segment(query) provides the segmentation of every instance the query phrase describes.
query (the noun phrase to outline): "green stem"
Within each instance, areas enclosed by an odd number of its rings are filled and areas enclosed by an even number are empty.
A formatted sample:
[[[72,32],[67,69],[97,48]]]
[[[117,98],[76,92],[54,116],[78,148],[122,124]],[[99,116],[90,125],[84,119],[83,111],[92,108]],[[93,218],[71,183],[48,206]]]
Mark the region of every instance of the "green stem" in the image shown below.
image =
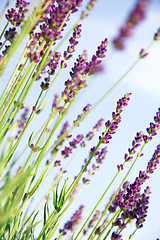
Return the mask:
[[[69,197],[72,193],[73,191],[76,187],[76,186],[81,178],[86,169],[94,156],[96,151],[97,151],[102,143],[105,136],[109,129],[110,128],[107,128],[102,137],[95,148],[95,149],[84,166],[77,176],[75,180],[74,180],[70,186],[67,191],[67,196],[65,200],[66,201],[67,201]]]
[[[92,235],[94,235],[95,232],[98,226],[102,219],[105,215],[113,201],[118,193],[123,184],[131,171],[135,164],[137,160],[140,156],[140,155],[144,148],[146,144],[147,143],[144,143],[141,149],[137,155],[137,156],[131,166],[123,180],[119,186],[117,190],[112,197],[107,205],[107,206],[101,216],[93,230],[88,239],[89,240],[91,239]],[[115,177],[117,175],[116,173]]]
[[[32,111],[26,124],[23,130],[18,139],[12,148],[10,152],[7,157],[6,162],[8,162],[11,158],[19,143],[23,135],[29,124],[32,117],[33,111]],[[38,104],[39,99],[41,97],[41,93],[40,92],[39,98],[38,97],[36,104],[35,105],[35,107],[37,103]]]
[[[5,14],[7,9],[10,2],[10,0],[8,0],[4,7],[3,11],[0,16],[0,23],[1,21],[4,16],[4,14]],[[0,37],[0,39],[1,39],[1,38]]]
[[[114,215],[107,224],[105,228],[103,229],[104,233],[105,231],[112,222],[113,224],[113,222],[116,217],[117,219],[121,211],[119,208]],[[109,230],[105,236],[103,240],[107,239],[108,236],[113,228],[113,225]],[[101,240],[100,239],[103,233],[100,233],[99,238],[98,236],[97,240]]]
[[[51,114],[48,120],[41,133],[38,139],[35,144],[35,146],[36,148],[43,135],[52,117],[52,116]],[[24,171],[33,153],[32,150],[29,156],[25,162],[25,163],[22,169],[22,173]]]
[[[9,24],[9,23],[8,21],[3,29],[2,33],[0,35],[0,41],[5,31]]]
[[[100,203],[108,191],[111,186],[115,180],[119,173],[118,171],[112,180],[107,188],[104,192],[99,200],[93,209],[85,222],[77,235],[74,240],[76,240],[80,234],[83,230],[89,220],[93,214]],[[92,234],[91,236],[90,234],[90,238],[89,236],[88,240],[91,239]]]
[[[40,240],[44,233],[47,228],[47,226],[48,228],[51,221],[52,221],[52,225],[53,224],[57,221],[54,220],[53,222],[53,220],[58,214],[58,213],[55,209],[48,219],[46,223],[43,227],[38,236],[36,239],[36,240]]]
[[[3,72],[10,59],[13,55],[17,49],[24,39],[27,34],[29,34],[43,13],[51,2],[52,1],[49,1],[43,6],[43,2],[41,0],[38,6],[34,11],[31,16],[29,16],[27,20],[24,23],[21,28],[21,33],[17,35],[13,43],[5,55],[2,59],[0,63],[0,74],[1,76]],[[43,7],[42,9],[42,5]]]
[[[131,240],[136,232],[137,230],[137,228],[136,228],[133,233],[129,236],[129,240]]]
[[[32,178],[31,183],[28,190],[29,190],[32,184],[38,169],[41,161],[50,142],[56,130],[60,123],[63,119],[65,115],[68,111],[71,105],[75,99],[75,98],[78,93],[78,91],[74,96],[72,100],[68,106],[64,113],[60,114],[50,134],[45,144],[36,160],[33,167],[37,168],[36,169],[33,177]],[[43,176],[41,174],[40,178],[39,178],[30,192],[30,196],[32,196],[36,190],[37,189],[37,185],[39,186],[41,182],[40,180],[42,180],[42,179],[48,169],[48,167],[44,170],[43,175]],[[65,106],[64,107],[65,109]]]
[[[28,69],[27,68],[20,82],[19,83],[18,82],[15,90],[11,95],[10,101],[8,101],[6,105],[8,106],[6,107],[5,105],[5,111],[2,118],[1,119],[1,123],[2,125],[12,105],[16,98],[16,97],[18,94],[21,87],[25,82],[26,79],[30,72],[33,67],[34,62],[33,64],[32,62],[32,65],[31,63]],[[17,105],[15,104],[12,111],[10,116],[7,118],[11,119],[12,113],[16,109]],[[17,102],[20,102],[20,97],[21,97],[23,92],[25,91],[23,90]],[[25,87],[26,87],[30,79],[28,79],[27,83],[26,81]]]
[[[129,73],[137,64],[141,59],[140,56],[131,66],[121,77],[106,93],[96,102],[90,110],[89,112],[90,112],[100,104],[109,94],[112,90],[115,90],[113,89],[117,87],[117,86]],[[147,47],[145,51],[146,51],[151,47],[154,42],[153,40]]]
[[[3,139],[4,132],[5,134],[8,128],[9,129],[10,124],[14,121],[13,120],[20,109],[24,100],[28,93],[28,89],[29,88],[30,91],[30,87],[27,88],[28,85],[31,78],[33,74],[34,71],[32,71],[32,75],[31,74],[27,81],[20,95],[11,112],[5,125],[4,127],[3,125],[3,131],[1,131],[0,136],[0,141],[4,140]],[[33,62],[30,66],[30,68],[26,70],[26,72],[22,79],[22,83],[24,83],[30,71],[33,67],[33,63],[34,64]],[[3,123],[3,122],[5,119],[10,108],[10,106],[9,105],[1,120],[1,127]],[[12,105],[15,98],[18,93],[18,90],[14,95],[11,102],[10,101],[10,105]],[[31,85],[32,84],[33,86],[33,79],[29,86]],[[22,96],[22,100],[21,98]],[[18,86],[17,87],[18,89]],[[20,89],[20,86],[19,87]]]
[[[21,56],[19,61],[15,68],[9,81],[8,82],[8,83],[1,97],[0,101],[1,109],[2,109],[3,105],[4,107],[9,96],[13,90],[23,71],[26,65],[29,60],[29,58],[27,58],[22,68],[17,77],[16,76],[16,75],[18,71],[19,66],[22,62],[22,60],[23,60],[26,53],[28,47],[31,41],[30,39],[28,43],[27,44],[27,45],[24,50],[22,55]],[[33,52],[36,46],[37,46],[38,42],[37,42],[33,50]],[[15,82],[14,80],[15,78]]]

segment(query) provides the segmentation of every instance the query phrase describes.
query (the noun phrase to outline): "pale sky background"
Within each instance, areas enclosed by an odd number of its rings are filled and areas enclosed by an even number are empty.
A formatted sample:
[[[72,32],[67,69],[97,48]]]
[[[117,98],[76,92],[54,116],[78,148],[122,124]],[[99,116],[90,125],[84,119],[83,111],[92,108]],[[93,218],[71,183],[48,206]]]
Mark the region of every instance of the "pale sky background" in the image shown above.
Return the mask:
[[[86,133],[94,126],[102,116],[106,121],[111,118],[112,111],[115,111],[116,103],[126,92],[131,92],[132,94],[129,104],[124,110],[122,114],[122,121],[116,133],[108,146],[108,152],[105,160],[99,171],[92,177],[90,185],[85,186],[70,211],[71,216],[80,205],[84,203],[85,207],[83,215],[85,217],[92,209],[104,191],[117,169],[116,166],[123,162],[123,158],[138,131],[144,131],[148,127],[160,105],[160,41],[156,41],[149,50],[149,54],[146,58],[141,60],[138,64],[116,88],[109,95],[87,118],[81,125],[81,128],[77,129],[75,134],[78,134],[80,130]],[[88,49],[88,57],[95,53],[97,47],[106,36],[109,40],[108,50],[104,61],[105,71],[92,77],[88,78],[88,87],[81,92],[66,119],[75,119],[79,112],[87,103],[94,104],[128,69],[135,61],[138,57],[139,53],[142,48],[146,48],[153,38],[154,34],[160,26],[160,2],[157,0],[153,0],[150,6],[146,19],[137,26],[132,37],[126,41],[126,49],[123,51],[115,51],[112,45],[112,39],[116,36],[119,29],[124,23],[127,18],[129,13],[133,6],[137,1],[133,0],[129,1],[119,0],[108,1],[104,0],[99,0],[95,8],[87,19],[83,21],[82,36],[78,48],[79,54],[84,49]],[[160,181],[160,168],[159,165],[156,171],[144,185],[145,188],[148,184],[151,188],[150,204],[147,218],[143,228],[137,232],[133,239],[139,240],[141,239],[154,240],[160,236],[160,189],[159,185]],[[139,159],[128,180],[133,182],[136,176],[138,176],[139,170],[145,170],[148,162],[157,146],[160,142],[160,129],[158,134],[146,147],[144,151],[144,157]],[[84,159],[88,157],[88,149],[98,142],[98,134],[89,146],[82,152],[77,155],[75,160],[70,166],[65,178],[72,175],[71,181],[77,173],[83,163]],[[66,74],[62,74],[57,82],[55,82],[55,87],[48,97],[53,99],[53,93],[57,93],[57,89],[61,92],[62,84],[68,77],[66,69]],[[107,203],[108,199],[122,179],[123,172],[112,189],[98,208],[102,210]],[[123,240],[127,240],[132,231],[129,231],[130,226],[127,230]],[[35,88],[32,94],[33,100],[35,97]],[[52,182],[53,175],[49,178]],[[131,163],[126,164],[129,167]]]

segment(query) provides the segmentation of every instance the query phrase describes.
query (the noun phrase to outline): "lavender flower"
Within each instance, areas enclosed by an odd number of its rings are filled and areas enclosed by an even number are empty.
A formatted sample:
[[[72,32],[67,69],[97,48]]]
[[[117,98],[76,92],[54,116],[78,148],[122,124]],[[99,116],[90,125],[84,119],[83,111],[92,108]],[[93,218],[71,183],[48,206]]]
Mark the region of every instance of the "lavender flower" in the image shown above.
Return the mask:
[[[156,32],[154,36],[154,40],[160,40],[160,27],[157,32]]]
[[[65,158],[69,157],[69,154],[71,154],[73,149],[76,148],[77,148],[77,146],[83,139],[84,138],[83,135],[77,135],[76,139],[73,139],[73,140],[69,142],[70,147],[66,147],[64,148],[66,149],[62,150],[62,154],[63,158]]]
[[[81,205],[78,210],[74,213],[70,220],[69,220],[65,223],[64,228],[63,230],[59,230],[61,231],[59,232],[64,231],[65,235],[67,230],[72,232],[75,231],[76,228],[81,221],[82,219],[82,212],[84,207],[85,206]]]
[[[152,174],[157,168],[157,164],[159,164],[160,156],[160,145],[158,145],[157,148],[154,153],[151,159],[148,163],[147,170],[146,169],[147,174]]]
[[[23,130],[28,120],[28,117],[29,109],[27,106],[24,110],[24,112],[21,116],[21,119],[17,122],[19,122],[18,128],[19,126],[19,130],[16,136],[16,138],[20,138],[19,137]]]
[[[107,144],[112,137],[112,134],[115,134],[116,129],[118,128],[118,124],[121,122],[121,118],[120,113],[121,115],[122,109],[123,107],[127,106],[128,102],[130,99],[131,93],[127,94],[125,94],[124,97],[121,98],[117,103],[116,112],[113,112],[112,115],[112,122],[109,121],[109,120],[105,123],[106,127],[107,130],[108,128],[108,130],[104,137],[103,138],[102,142]],[[101,140],[101,137],[98,138]]]
[[[110,205],[109,209],[108,209],[110,213],[112,213],[116,212],[116,211],[119,206],[120,202],[122,202],[123,196],[124,193],[125,195],[127,187],[129,186],[129,182],[127,180],[123,185],[122,190],[120,189],[114,200],[113,200],[111,205]]]
[[[124,190],[120,190],[116,197],[113,201],[111,206],[109,207],[109,211],[114,213],[119,206],[122,211],[121,216],[118,218],[114,224],[114,226],[118,226],[118,227],[123,229],[128,223],[129,222],[135,219],[136,221],[136,228],[138,229],[143,227],[143,222],[144,222],[147,215],[148,206],[149,200],[150,188],[148,187],[145,189],[143,194],[140,194],[141,189],[141,185],[149,178],[148,174],[152,174],[157,167],[157,164],[159,164],[160,154],[160,145],[158,145],[154,153],[152,158],[148,163],[148,165],[146,171],[140,171],[139,173],[139,177],[136,178],[133,184],[128,185],[128,182],[125,189]]]
[[[118,234],[114,232],[113,231],[111,238],[111,240],[122,240],[121,236],[122,237],[123,236]]]
[[[73,98],[77,91],[81,89],[82,88],[86,87],[86,80],[83,80],[84,76],[85,76],[85,72],[86,66],[85,67],[86,59],[86,54],[85,52],[81,55],[79,55],[79,56],[74,64],[74,67],[72,68],[72,72],[70,72],[71,80],[68,79],[65,83],[66,86],[62,94],[62,96],[65,102],[70,102]]]
[[[90,0],[86,7],[86,10],[83,11],[81,15],[81,19],[83,19],[87,17],[88,15],[88,13],[91,9],[92,11],[92,9],[95,5],[98,0]]]
[[[94,137],[94,132],[97,132],[102,125],[103,119],[100,119],[97,123],[93,128],[93,131],[90,131],[90,132],[86,134],[86,140],[89,141]]]
[[[134,157],[130,155],[134,155],[132,154],[136,153],[137,148],[140,146],[142,141],[143,141],[144,134],[141,130],[141,132],[137,132],[136,135],[135,139],[132,141],[132,147],[128,149],[129,154],[126,153],[124,157],[126,163],[127,162],[128,162],[132,160],[133,158]],[[140,156],[143,156],[143,154],[140,154]]]
[[[93,55],[91,61],[88,63],[87,61],[86,66],[86,72],[89,76],[90,75],[94,74],[97,70],[97,64],[98,66],[101,62],[102,61],[98,59],[100,58],[104,58],[105,57],[105,53],[107,50],[108,43],[108,39],[106,37],[103,42],[102,40],[102,42],[100,46],[98,46],[97,52],[96,50],[96,55]]]
[[[153,122],[150,123],[150,127],[149,127],[146,129],[148,133],[148,136],[146,135],[143,136],[144,142],[146,143],[152,140],[153,136],[157,135],[157,130],[159,130],[160,126],[160,109],[159,107],[157,114],[156,112],[156,116],[154,118],[154,122],[155,120],[154,124]]]
[[[121,50],[125,48],[125,42],[126,38],[128,38],[132,36],[134,28],[145,18],[146,12],[150,2],[152,2],[149,0],[137,0],[137,3],[134,8],[131,12],[126,22],[122,28],[120,29],[119,34],[113,41],[114,47]]]
[[[143,50],[142,48],[139,54],[140,58],[145,58],[148,54],[149,53],[145,52],[144,48]]]
[[[45,22],[44,23],[40,25],[41,32],[39,34],[42,38],[48,41],[54,41],[62,38],[61,33],[66,25],[66,23],[64,23],[64,20],[68,21],[70,13],[73,13],[77,11],[77,7],[80,7],[82,2],[82,0],[76,1],[68,1],[62,0],[64,1],[58,1],[58,5],[56,6],[53,1],[47,10],[47,12],[48,14],[44,17],[41,19]],[[49,17],[48,15],[49,13]],[[67,20],[66,18],[67,16]]]
[[[15,27],[15,26],[19,26],[22,22],[25,16],[25,14],[28,10],[27,7],[30,3],[25,1],[25,0],[18,1],[18,0],[17,1],[15,5],[17,9],[16,11],[14,8],[11,8],[11,10],[8,9],[7,14],[5,15],[7,20]]]
[[[61,131],[60,132],[60,133],[57,138],[58,139],[66,133],[69,127],[69,123],[70,122],[66,121],[63,126]],[[53,154],[58,151],[58,147],[64,142],[64,138],[62,141],[57,144],[56,143],[56,147],[52,149],[51,153]],[[70,138],[72,136],[66,136],[66,138]]]
[[[70,38],[69,41],[71,45],[69,47],[68,45],[67,51],[64,51],[64,58],[65,60],[69,60],[73,55],[72,53],[75,51],[75,47],[78,43],[77,39],[80,38],[81,29],[82,25],[80,23],[79,25],[77,24],[74,28],[73,37]],[[68,65],[64,64],[64,60],[62,60],[61,63],[61,68],[64,68]]]
[[[9,30],[6,30],[4,36],[6,40],[10,41],[11,44],[14,40],[16,35],[17,34],[16,29],[14,26],[13,28],[9,28]]]

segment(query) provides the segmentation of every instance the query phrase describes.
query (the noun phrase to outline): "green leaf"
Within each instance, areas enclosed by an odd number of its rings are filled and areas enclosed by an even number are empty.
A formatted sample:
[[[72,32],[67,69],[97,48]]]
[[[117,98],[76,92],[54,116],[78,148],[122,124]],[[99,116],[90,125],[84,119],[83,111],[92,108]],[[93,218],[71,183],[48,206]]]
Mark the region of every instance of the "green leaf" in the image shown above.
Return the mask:
[[[58,193],[59,185],[61,178],[60,179],[57,185],[56,190],[56,194],[54,190],[53,192],[53,204],[56,210],[59,212],[62,208],[64,204],[65,197],[67,184],[68,179],[66,179],[61,191],[60,195],[58,198]]]

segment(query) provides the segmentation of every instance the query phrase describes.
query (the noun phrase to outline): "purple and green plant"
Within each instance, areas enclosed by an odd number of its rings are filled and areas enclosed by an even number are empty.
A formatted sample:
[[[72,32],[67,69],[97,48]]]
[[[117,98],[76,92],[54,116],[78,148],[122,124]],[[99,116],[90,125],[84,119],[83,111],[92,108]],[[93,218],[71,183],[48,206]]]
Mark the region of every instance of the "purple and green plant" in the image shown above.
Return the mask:
[[[100,81],[92,94],[95,101],[90,105],[90,96],[86,94],[86,89],[90,88],[90,79],[99,76],[104,68],[104,59],[110,50],[108,46],[113,45],[115,52],[122,52],[126,45],[127,39],[131,37],[137,25],[143,21],[152,2],[151,0],[137,0],[124,25],[119,31],[118,36],[110,40],[107,35],[103,39],[99,39],[99,44],[93,55],[89,57],[86,49],[79,51],[83,26],[92,12],[96,8],[97,0],[41,0],[36,2],[32,1],[19,0],[11,1],[7,0],[1,5],[0,62],[0,73],[2,84],[0,99],[0,142],[1,146],[0,157],[0,239],[5,240],[21,239],[28,240],[71,239],[75,240],[86,239],[123,239],[128,228],[128,239],[136,237],[137,230],[142,229],[147,216],[151,191],[149,186],[142,187],[158,167],[160,156],[160,143],[156,146],[152,157],[145,170],[139,169],[139,174],[134,176],[135,180],[130,181],[129,177],[136,163],[144,157],[145,149],[158,133],[160,126],[160,107],[154,117],[154,121],[144,130],[137,132],[123,160],[119,157],[117,166],[111,171],[106,168],[106,173],[110,179],[102,183],[103,191],[93,185],[93,191],[99,196],[97,201],[90,201],[89,211],[85,212],[85,207],[89,196],[80,197],[84,188],[89,188],[96,175],[101,172],[110,152],[109,146],[118,133],[124,113],[129,107],[131,95],[131,89],[123,93],[115,105],[115,110],[109,118],[103,108],[97,121],[93,117],[89,123],[86,121],[101,104],[104,99],[110,105],[106,98],[144,58],[148,58],[150,47],[160,40],[160,28],[153,35],[153,39],[145,49],[141,49],[137,58],[118,80],[105,90],[98,98],[97,91],[100,86]],[[78,107],[85,94],[87,101],[82,108]],[[134,228],[129,232],[131,223]],[[79,205],[74,212],[75,204]],[[104,202],[106,206],[101,209]]]

